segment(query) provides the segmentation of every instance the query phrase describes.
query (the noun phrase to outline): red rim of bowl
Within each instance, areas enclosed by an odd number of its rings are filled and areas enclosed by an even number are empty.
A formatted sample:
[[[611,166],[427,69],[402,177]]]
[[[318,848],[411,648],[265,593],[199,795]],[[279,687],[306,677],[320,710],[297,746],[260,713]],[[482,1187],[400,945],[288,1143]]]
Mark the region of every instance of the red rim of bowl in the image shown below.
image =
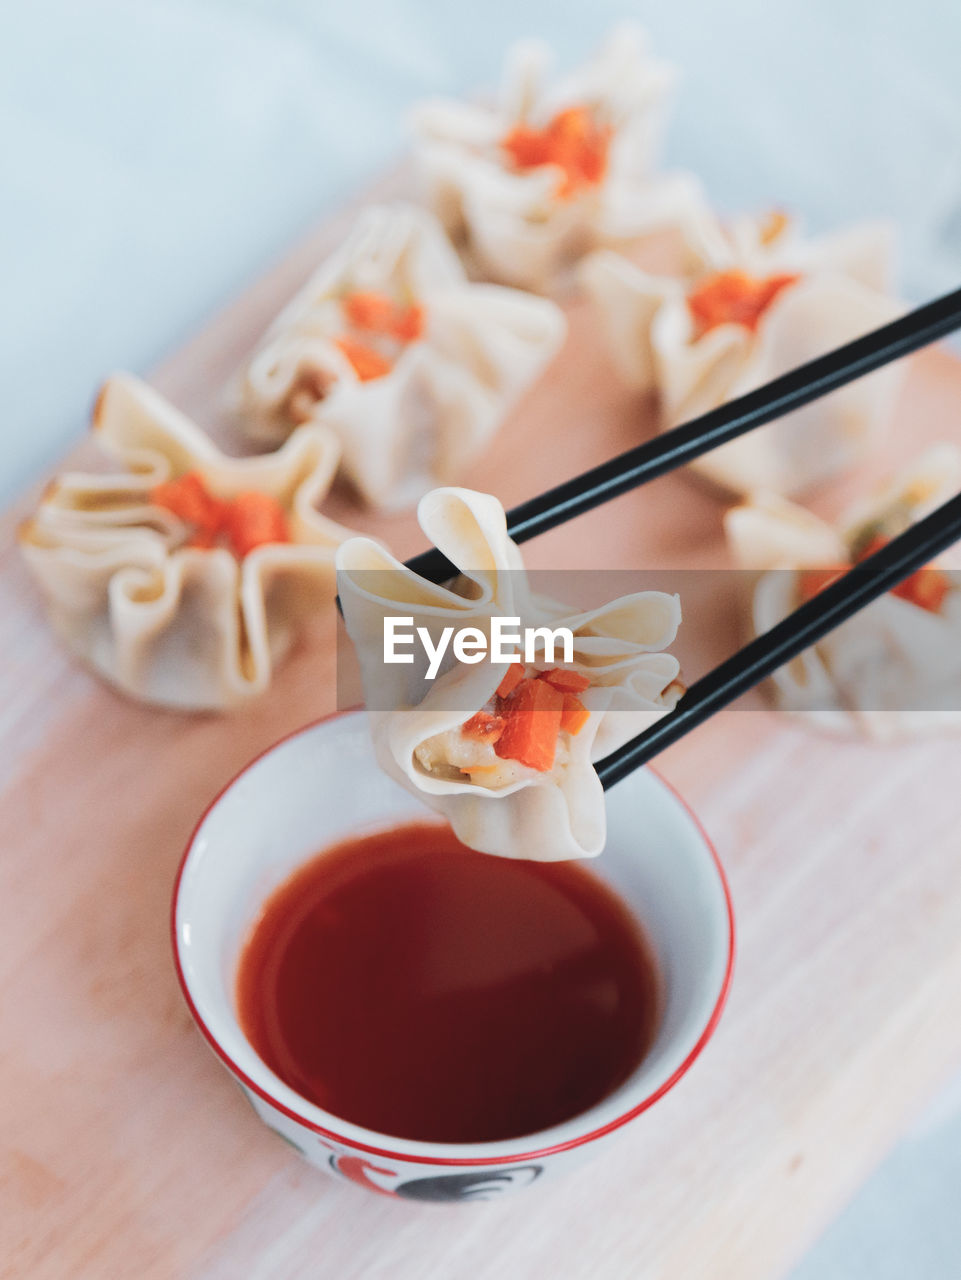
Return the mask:
[[[592,1142],[619,1128],[647,1110],[675,1086],[698,1058],[717,1028],[731,986],[736,950],[733,904],[728,881],[716,849],[696,814],[670,782],[650,766],[646,766],[677,801],[691,820],[706,845],[716,869],[725,899],[729,942],[725,973],[715,1005],[702,1033],[684,1060],[658,1088],[622,1115],[587,1133],[550,1146],[511,1155],[470,1157],[413,1155],[367,1144],[318,1125],[287,1106],[250,1078],[223,1048],[200,1014],[191,995],[181,963],[178,941],[177,910],[181,883],[190,853],[200,829],[213,809],[227,792],[264,757],[285,743],[330,721],[364,709],[353,706],[319,718],[285,735],[256,755],[224,785],[207,805],[191,833],[180,861],[173,888],[170,925],[174,960],[179,984],[194,1021],[215,1053],[240,1082],[277,1111],[321,1137],[371,1155],[396,1161],[443,1166],[465,1166],[502,1165],[542,1159]]]

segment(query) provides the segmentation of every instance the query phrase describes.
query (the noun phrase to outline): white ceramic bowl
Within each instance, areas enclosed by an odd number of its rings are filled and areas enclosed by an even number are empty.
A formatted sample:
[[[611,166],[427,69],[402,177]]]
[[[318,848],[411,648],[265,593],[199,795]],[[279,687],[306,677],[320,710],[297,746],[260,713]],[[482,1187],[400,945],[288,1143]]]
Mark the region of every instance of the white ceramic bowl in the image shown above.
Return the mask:
[[[602,1141],[657,1101],[692,1065],[717,1025],[730,983],[735,947],[730,895],[717,856],[694,815],[661,778],[647,768],[618,784],[608,796],[608,845],[590,868],[616,889],[643,926],[656,951],[666,989],[662,1019],[652,1048],[628,1082],[586,1112],[543,1132],[507,1141],[458,1145],[397,1139],[350,1124],[306,1101],[272,1072],[246,1040],[236,1015],[234,984],[240,948],[267,895],[313,854],[345,837],[433,815],[375,766],[364,712],[348,712],[322,720],[286,738],[248,765],[211,803],[188,844],[174,891],[172,927],[177,969],[187,1002],[207,1040],[244,1089],[259,1117],[298,1149],[308,1161],[379,1192],[416,1199],[449,1200],[487,1197],[556,1173],[594,1152]]]

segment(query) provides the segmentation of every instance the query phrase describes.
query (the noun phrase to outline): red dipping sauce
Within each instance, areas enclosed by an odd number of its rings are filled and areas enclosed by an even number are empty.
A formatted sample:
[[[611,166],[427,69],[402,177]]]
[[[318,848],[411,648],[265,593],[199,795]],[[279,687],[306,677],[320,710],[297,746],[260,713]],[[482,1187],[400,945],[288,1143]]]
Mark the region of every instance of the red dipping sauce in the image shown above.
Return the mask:
[[[423,823],[362,837],[332,847],[303,866],[269,898],[242,952],[236,984],[240,1023],[256,1051],[272,1070],[303,1097],[342,1119],[394,1137],[445,1143],[488,1142],[527,1135],[571,1118],[600,1101],[631,1075],[651,1045],[659,1017],[659,977],[650,947],[622,901],[598,877],[577,863],[533,863],[478,854],[462,845],[447,826]]]

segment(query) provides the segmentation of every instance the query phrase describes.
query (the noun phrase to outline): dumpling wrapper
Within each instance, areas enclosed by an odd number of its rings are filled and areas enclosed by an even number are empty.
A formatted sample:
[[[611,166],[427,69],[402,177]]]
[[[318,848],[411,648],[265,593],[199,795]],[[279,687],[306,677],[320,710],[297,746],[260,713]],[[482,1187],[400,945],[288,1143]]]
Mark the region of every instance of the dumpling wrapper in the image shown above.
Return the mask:
[[[820,239],[802,239],[794,223],[783,217],[739,218],[726,229],[705,208],[684,226],[692,269],[687,279],[652,275],[611,250],[595,253],[582,264],[582,279],[603,320],[613,361],[626,383],[639,391],[658,393],[663,431],[741,395],[822,354],[892,320],[902,309],[888,292],[891,231],[885,224],[863,224]],[[714,450],[690,465],[726,490],[741,494],[761,491],[794,496],[866,458],[883,434],[902,371],[894,364]],[[740,270],[755,278],[797,273],[802,279],[780,292],[762,315],[755,332],[737,323],[723,323],[698,337],[686,297],[703,279],[727,270]]]
[[[556,354],[566,334],[566,318],[554,303],[502,287],[471,283],[437,221],[428,212],[403,203],[365,209],[348,239],[323,264],[275,320],[246,369],[238,392],[245,430],[251,437],[275,443],[285,438],[299,421],[318,421],[335,432],[341,444],[341,469],[367,503],[381,507],[409,506],[433,486],[459,479],[490,439],[513,404]],[[402,346],[389,373],[363,382],[336,341],[347,329],[341,299],[353,292],[381,292],[418,304],[423,310],[423,336]]]
[[[336,438],[323,427],[301,427],[276,454],[236,459],[223,455],[199,428],[147,385],[131,375],[117,374],[104,383],[92,420],[99,444],[123,469],[105,474],[65,473],[47,489],[37,510],[20,531],[21,550],[46,599],[50,620],[67,646],[109,682],[138,700],[184,709],[224,709],[264,693],[276,663],[284,656],[303,620],[332,604],[335,580],[334,549],[351,531],[321,516],[316,508],[328,490],[339,459]],[[172,513],[149,502],[154,485],[197,471],[212,493],[223,500],[252,489],[270,495],[284,507],[291,542],[260,545],[239,561],[225,547],[205,550],[183,546],[185,527]]]
[[[603,850],[606,831],[604,796],[593,763],[672,709],[680,694],[677,659],[662,651],[673,641],[680,621],[679,598],[659,592],[640,592],[583,613],[532,594],[519,550],[507,535],[503,508],[495,498],[465,489],[446,487],[424,497],[417,513],[425,534],[463,573],[450,587],[436,586],[418,577],[372,540],[352,537],[337,550],[338,587],[347,629],[359,657],[376,756],[386,772],[448,819],[462,842],[485,853],[538,860],[555,860],[595,856]],[[425,683],[426,658],[420,646],[414,646],[415,664],[396,665],[383,662],[384,618],[390,616],[410,617],[436,641],[445,626],[477,626],[489,639],[492,616],[520,617],[523,625],[568,626],[574,634],[574,661],[570,668],[589,676],[593,685],[580,696],[591,716],[578,735],[561,732],[554,768],[542,773],[510,760],[496,787],[484,786],[449,769],[429,773],[417,760],[426,742],[459,727],[492,697],[508,667],[503,663],[462,664],[449,656],[432,685]]]
[[[547,292],[576,260],[598,246],[628,243],[683,221],[702,199],[698,180],[686,173],[658,174],[655,170],[666,106],[675,78],[672,68],[648,54],[646,34],[633,22],[618,25],[595,55],[573,72],[550,83],[551,50],[541,42],[522,41],[508,51],[501,90],[492,107],[451,100],[429,100],[413,111],[414,152],[426,198],[455,242],[463,243],[481,275],[537,291]],[[554,164],[516,170],[500,145],[518,124],[544,128],[560,110],[587,106],[614,129],[603,179],[567,198],[557,196],[561,170]]]
[[[940,611],[936,614],[889,593],[864,609],[771,677],[776,699],[783,710],[804,713],[807,720],[833,732],[889,740],[961,728],[961,587],[956,574]],[[881,492],[853,507],[836,528],[775,494],[758,494],[725,515],[725,530],[734,559],[742,568],[761,571],[752,593],[751,622],[754,635],[763,634],[794,610],[799,602],[799,570],[844,564],[875,522],[885,522],[898,532],[929,513],[961,488],[961,450],[945,444],[932,449]],[[942,569],[950,567],[949,556],[937,560]]]

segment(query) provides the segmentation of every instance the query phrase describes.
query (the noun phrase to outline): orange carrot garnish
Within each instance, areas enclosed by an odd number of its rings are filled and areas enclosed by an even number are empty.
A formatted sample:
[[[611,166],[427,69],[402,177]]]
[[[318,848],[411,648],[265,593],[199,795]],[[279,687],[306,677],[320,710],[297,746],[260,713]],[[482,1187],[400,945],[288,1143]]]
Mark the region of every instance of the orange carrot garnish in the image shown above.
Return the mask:
[[[687,297],[687,304],[694,323],[698,339],[719,325],[727,323],[739,324],[755,333],[763,314],[783,290],[796,283],[801,277],[796,274],[779,273],[763,279],[755,278],[740,270],[729,270],[710,276],[698,284]]]
[[[344,337],[336,340],[336,344],[349,361],[360,381],[365,382],[382,377],[390,373],[392,367],[390,361],[373,348],[355,339]]]
[[[272,496],[256,491],[238,493],[226,507],[223,528],[235,555],[241,559],[258,547],[270,543],[285,543],[290,541],[285,514],[281,506]]]
[[[565,693],[560,728],[574,735],[580,732],[589,719],[590,714],[588,710],[577,696],[570,693]]]
[[[193,527],[198,536],[209,535],[211,541],[219,528],[223,517],[224,504],[208,490],[201,476],[195,472],[189,472],[176,479],[155,486],[150,494],[150,503],[169,511],[185,523]]]
[[[355,327],[370,332],[391,336],[406,344],[417,340],[423,335],[424,321],[423,307],[415,303],[406,306],[395,303],[387,294],[376,292],[358,292],[344,296],[343,305],[348,322]]]
[[[539,673],[538,678],[546,681],[562,691],[576,694],[582,692],[590,686],[590,679],[578,672],[559,668],[549,670]]]
[[[893,589],[892,594],[932,613],[939,613],[952,584],[945,574],[936,568],[924,568]]]
[[[149,495],[152,504],[170,511],[190,527],[192,531],[186,545],[195,549],[207,550],[217,546],[219,538],[225,540],[234,554],[241,559],[256,547],[268,543],[286,542],[290,540],[284,511],[276,499],[257,491],[242,492],[229,500],[222,500],[211,494],[199,473],[190,472],[173,481],[156,486]]]
[[[833,582],[846,571],[847,566],[837,567],[811,568],[801,571],[799,585],[801,601],[807,602]]]
[[[504,707],[505,722],[503,731],[494,746],[495,753],[501,758],[514,759],[525,765],[538,771],[549,771],[553,766],[564,703],[565,694],[545,681],[531,678],[521,681]]]
[[[480,710],[462,725],[462,733],[466,736],[486,743],[496,743],[501,736],[504,728],[504,718]]]
[[[506,699],[524,678],[524,665],[520,661],[509,666],[496,690],[497,698]]]
[[[390,330],[391,335],[405,343],[409,343],[419,340],[423,335],[425,319],[423,307],[415,303],[405,307],[399,307],[395,308]]]
[[[500,142],[516,168],[524,170],[552,164],[563,170],[558,190],[558,196],[563,199],[569,198],[585,187],[598,184],[606,174],[609,148],[612,134],[610,127],[596,123],[589,108],[575,106],[559,111],[543,130],[527,125],[518,125]]]
[[[938,613],[951,586],[951,581],[943,571],[935,567],[928,567],[918,571],[891,589],[891,594],[928,611]],[[862,549],[857,560],[861,561],[884,547],[890,540],[876,533]]]
[[[890,590],[891,594],[928,611],[938,613],[952,584],[947,575],[938,568],[928,567],[918,571]],[[809,569],[802,572],[800,582],[800,592],[802,600],[808,600],[838,578],[849,566],[839,568]],[[874,534],[858,553],[855,563],[859,563],[884,547],[889,540],[879,534]]]
[[[387,294],[376,292],[355,292],[344,297],[342,304],[348,321],[356,327],[373,332],[386,333],[391,331],[395,309],[393,301]]]
[[[520,169],[534,168],[553,162],[552,150],[547,130],[540,130],[524,125],[517,125],[502,139],[501,146],[509,155],[515,166]]]

